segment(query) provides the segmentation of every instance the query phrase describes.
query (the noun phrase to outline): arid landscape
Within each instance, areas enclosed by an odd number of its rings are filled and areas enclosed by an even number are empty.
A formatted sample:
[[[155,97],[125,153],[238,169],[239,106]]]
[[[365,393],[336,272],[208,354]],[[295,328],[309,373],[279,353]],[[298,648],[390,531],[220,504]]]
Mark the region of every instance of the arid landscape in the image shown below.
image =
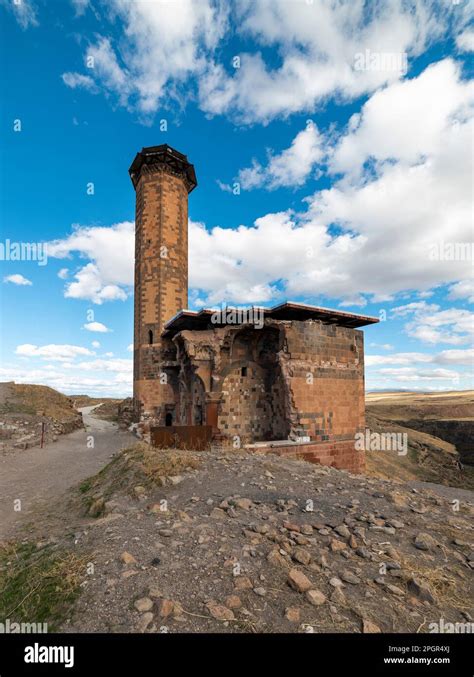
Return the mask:
[[[77,419],[73,404],[82,410],[85,423],[39,447],[32,436],[27,445],[4,446],[0,459],[2,480],[0,575],[0,617],[49,623],[50,630],[94,632],[430,632],[430,622],[472,622],[472,569],[474,565],[472,518],[474,513],[473,470],[469,465],[469,437],[462,440],[463,454],[453,443],[418,429],[428,423],[472,420],[473,392],[428,395],[409,393],[375,393],[367,395],[367,426],[374,431],[408,431],[408,452],[405,457],[392,452],[367,452],[367,475],[359,475],[298,460],[245,452],[154,450],[116,425],[118,401],[55,397],[52,390],[6,385],[0,424],[15,435],[20,414],[33,426],[47,416],[50,426]],[[22,509],[13,514],[15,498],[23,496]],[[85,451],[92,436],[95,448]]]

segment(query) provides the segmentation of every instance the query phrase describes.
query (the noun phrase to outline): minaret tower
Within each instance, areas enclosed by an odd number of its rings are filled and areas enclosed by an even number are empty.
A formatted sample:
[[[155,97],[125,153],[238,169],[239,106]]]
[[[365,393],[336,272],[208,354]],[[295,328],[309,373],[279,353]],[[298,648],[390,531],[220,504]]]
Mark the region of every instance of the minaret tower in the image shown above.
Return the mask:
[[[188,194],[198,185],[193,165],[188,162],[187,157],[167,145],[163,145],[143,148],[136,156],[129,171],[136,193],[134,338],[134,401],[137,414],[148,414],[164,425],[164,406],[168,400],[172,401],[172,394],[160,382],[164,357],[161,336],[165,323],[181,310],[187,308],[188,298]]]

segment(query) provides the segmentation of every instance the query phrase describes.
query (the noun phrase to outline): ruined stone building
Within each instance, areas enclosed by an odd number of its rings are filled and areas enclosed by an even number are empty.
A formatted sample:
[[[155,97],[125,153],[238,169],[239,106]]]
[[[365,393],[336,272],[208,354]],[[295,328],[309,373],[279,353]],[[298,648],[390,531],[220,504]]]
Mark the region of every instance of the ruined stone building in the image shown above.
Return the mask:
[[[261,310],[261,322],[228,323],[229,317],[206,309],[196,312],[188,310],[188,195],[197,185],[195,171],[186,156],[166,145],[144,148],[137,154],[130,168],[130,175],[136,191],[136,218],[134,344],[134,413],[145,431],[147,425],[166,426],[205,426],[219,445],[236,447],[248,445],[258,450],[270,447],[276,453],[297,455],[302,458],[357,471],[364,467],[363,453],[354,450],[354,434],[364,428],[364,351],[362,326],[376,322],[376,318],[294,303],[286,303]]]

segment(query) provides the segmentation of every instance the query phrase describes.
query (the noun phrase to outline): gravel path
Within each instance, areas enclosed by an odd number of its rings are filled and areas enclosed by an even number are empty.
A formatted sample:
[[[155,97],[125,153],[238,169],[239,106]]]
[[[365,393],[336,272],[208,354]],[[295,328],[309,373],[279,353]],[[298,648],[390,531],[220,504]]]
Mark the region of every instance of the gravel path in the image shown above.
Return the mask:
[[[46,445],[43,449],[35,447],[0,458],[0,539],[10,535],[15,528],[31,520],[34,507],[44,506],[59,496],[70,487],[98,471],[108,463],[112,454],[137,440],[130,433],[119,431],[117,424],[92,417],[93,406],[81,408],[85,428],[59,438],[57,442]],[[18,498],[21,502],[21,510],[16,509]],[[90,448],[90,441],[93,437],[94,448]]]

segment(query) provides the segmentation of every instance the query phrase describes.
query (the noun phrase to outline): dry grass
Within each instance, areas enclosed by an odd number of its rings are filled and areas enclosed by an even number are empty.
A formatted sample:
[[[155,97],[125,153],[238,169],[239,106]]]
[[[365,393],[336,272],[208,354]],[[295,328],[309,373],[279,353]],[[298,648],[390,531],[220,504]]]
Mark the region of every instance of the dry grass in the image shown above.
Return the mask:
[[[200,464],[199,453],[172,449],[163,450],[154,448],[143,442],[139,442],[124,450],[96,475],[82,482],[79,488],[88,510],[96,497],[100,495],[106,500],[110,499],[117,491],[133,495],[133,488],[139,485],[149,489],[166,484],[166,477],[179,475],[197,468]]]
[[[80,557],[72,553],[65,553],[48,546],[39,549],[33,543],[10,543],[0,548],[0,620],[5,621],[47,623],[49,631],[54,630],[63,619],[79,593],[81,583],[87,574],[87,565],[90,560],[90,555]]]
[[[0,413],[19,413],[38,414],[53,418],[62,421],[72,420],[78,417],[78,412],[74,409],[73,404],[71,399],[51,388],[46,386],[26,384],[9,384],[0,384],[2,392],[0,408]]]
[[[430,590],[438,605],[444,608],[451,607],[458,610],[471,608],[470,597],[469,591],[461,589],[460,580],[451,574],[444,565],[435,567],[423,565],[418,559],[414,561],[402,557],[403,568],[420,583],[426,585]]]

